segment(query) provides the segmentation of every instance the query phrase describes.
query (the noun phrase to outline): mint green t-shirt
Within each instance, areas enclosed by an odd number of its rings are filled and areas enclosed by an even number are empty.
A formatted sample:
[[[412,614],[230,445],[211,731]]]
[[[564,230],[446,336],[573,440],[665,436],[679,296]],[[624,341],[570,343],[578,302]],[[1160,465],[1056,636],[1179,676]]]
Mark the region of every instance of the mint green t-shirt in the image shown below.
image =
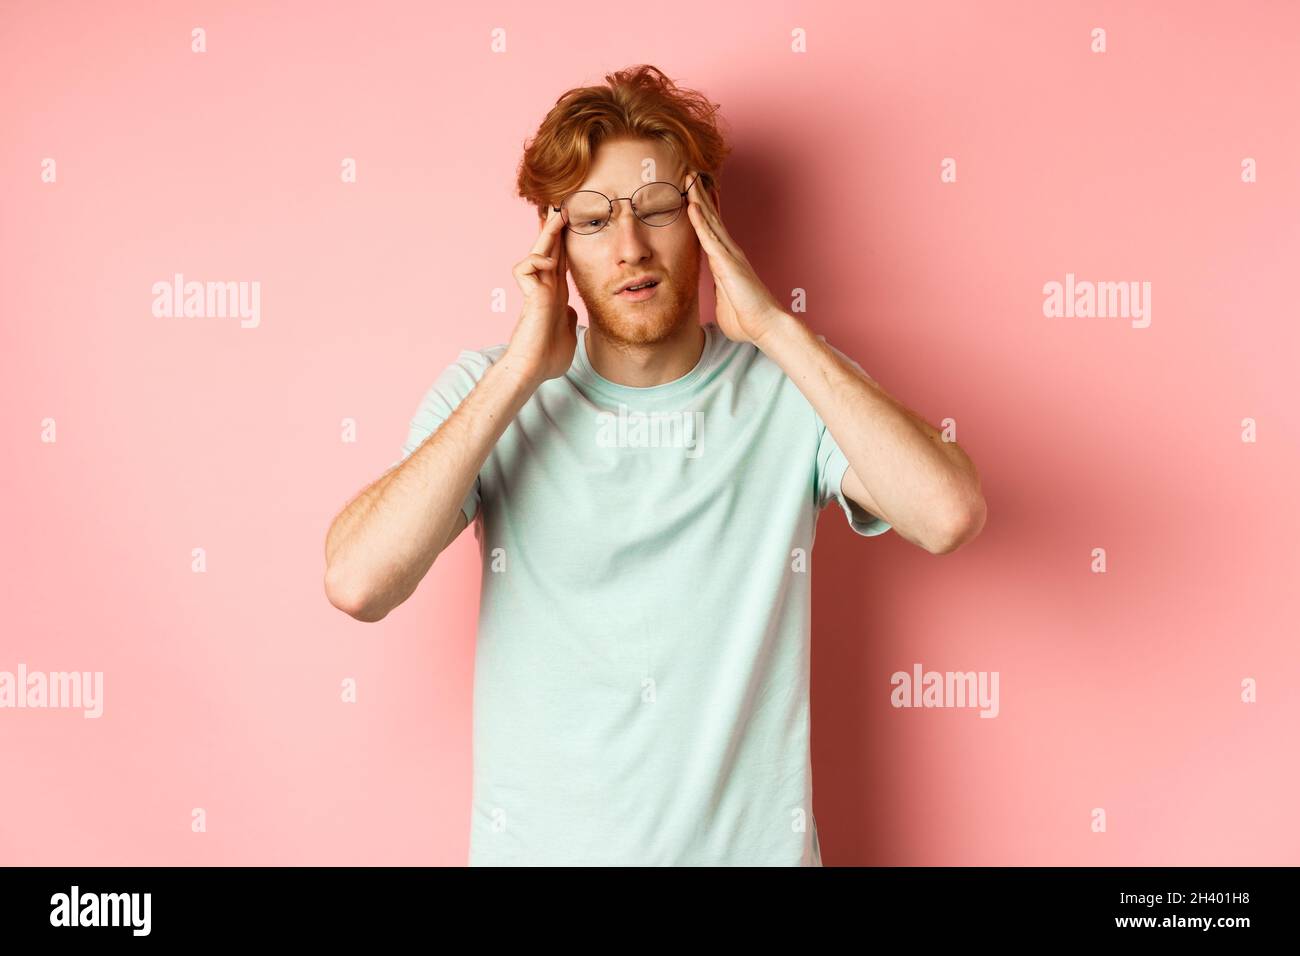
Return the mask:
[[[584,325],[569,372],[538,387],[491,451],[462,506],[479,543],[483,570],[473,696],[473,780],[469,865],[822,865],[813,805],[809,703],[811,556],[818,511],[835,499],[858,535],[881,535],[890,525],[853,505],[840,491],[847,460],[811,404],[775,363],[752,344],[732,342],[710,322],[702,357],[694,369],[670,383],[642,388],[619,385],[598,375],[588,360]],[[415,451],[504,353],[505,345],[461,353],[429,389],[414,416],[400,461]]]

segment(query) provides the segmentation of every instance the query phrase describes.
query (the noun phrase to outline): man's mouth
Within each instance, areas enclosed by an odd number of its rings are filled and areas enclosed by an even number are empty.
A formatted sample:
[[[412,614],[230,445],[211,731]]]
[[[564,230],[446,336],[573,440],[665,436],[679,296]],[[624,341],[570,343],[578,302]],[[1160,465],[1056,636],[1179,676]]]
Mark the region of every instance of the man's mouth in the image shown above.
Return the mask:
[[[625,284],[615,291],[616,295],[631,291],[639,291],[642,289],[652,287],[660,283],[661,278],[653,273],[642,273],[641,275],[632,277],[632,279],[625,280]]]
[[[655,297],[659,280],[650,280],[644,283],[628,288],[616,293],[616,297],[629,301],[636,302],[642,301]]]

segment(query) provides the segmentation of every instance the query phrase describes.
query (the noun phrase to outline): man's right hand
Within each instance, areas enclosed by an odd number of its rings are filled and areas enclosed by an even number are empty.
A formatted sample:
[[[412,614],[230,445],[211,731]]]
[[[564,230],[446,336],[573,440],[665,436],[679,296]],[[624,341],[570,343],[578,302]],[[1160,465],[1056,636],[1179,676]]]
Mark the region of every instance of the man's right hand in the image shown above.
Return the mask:
[[[548,218],[540,225],[538,237],[530,253],[514,267],[513,273],[524,295],[522,312],[507,348],[507,356],[537,383],[564,375],[570,367],[575,353],[577,312],[568,305],[567,259],[563,232],[563,215],[548,206]]]
[[[416,450],[357,495],[332,523],[325,540],[325,591],[330,602],[359,621],[377,622],[412,594],[435,560],[468,523],[462,507],[484,463],[506,428],[544,380],[560,377],[571,367],[576,347],[576,311],[568,306],[567,264],[564,251],[562,215],[551,210],[529,255],[513,269],[526,301],[504,357],[486,368],[480,380]]]

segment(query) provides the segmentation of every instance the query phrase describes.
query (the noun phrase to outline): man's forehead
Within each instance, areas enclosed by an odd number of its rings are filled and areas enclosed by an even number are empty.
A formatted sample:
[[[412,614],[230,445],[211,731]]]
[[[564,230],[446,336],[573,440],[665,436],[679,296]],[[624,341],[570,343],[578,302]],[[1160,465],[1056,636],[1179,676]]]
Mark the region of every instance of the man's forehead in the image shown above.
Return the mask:
[[[631,191],[648,182],[655,181],[677,182],[681,180],[685,172],[684,164],[674,159],[665,164],[643,165],[641,161],[625,164],[620,164],[620,168],[602,169],[598,174],[593,170],[588,176],[581,188],[597,190],[608,195],[628,195]],[[628,193],[622,192],[626,188]]]

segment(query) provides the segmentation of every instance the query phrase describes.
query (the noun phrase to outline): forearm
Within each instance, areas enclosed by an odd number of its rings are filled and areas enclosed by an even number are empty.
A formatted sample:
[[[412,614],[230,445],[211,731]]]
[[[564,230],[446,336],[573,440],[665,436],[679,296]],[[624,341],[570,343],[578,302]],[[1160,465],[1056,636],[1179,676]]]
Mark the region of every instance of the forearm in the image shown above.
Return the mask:
[[[461,507],[491,449],[537,387],[537,380],[507,355],[493,365],[446,419],[416,451],[357,496],[334,521],[326,537],[326,589],[332,603],[361,620],[376,622],[411,595],[460,524]]]
[[[916,543],[942,541],[979,497],[979,481],[972,461],[956,443],[943,441],[940,431],[901,404],[844,359],[799,320],[785,313],[770,325],[757,345],[783,369],[822,418],[873,501],[902,536]]]

